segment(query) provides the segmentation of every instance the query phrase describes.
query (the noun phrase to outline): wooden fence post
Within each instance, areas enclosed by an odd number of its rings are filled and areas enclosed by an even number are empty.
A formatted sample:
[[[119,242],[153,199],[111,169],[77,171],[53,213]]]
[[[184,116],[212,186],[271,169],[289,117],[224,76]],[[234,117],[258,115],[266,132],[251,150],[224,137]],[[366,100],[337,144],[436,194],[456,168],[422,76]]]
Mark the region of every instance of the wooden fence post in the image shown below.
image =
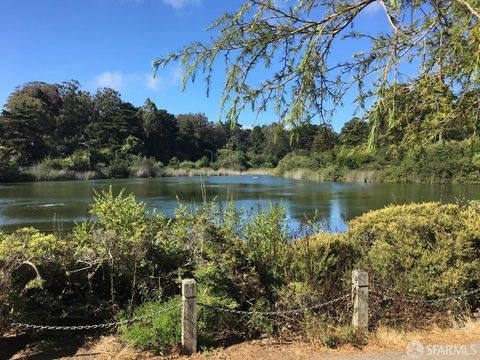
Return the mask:
[[[184,279],[182,282],[182,331],[181,335],[182,349],[182,353],[186,355],[191,355],[197,351],[197,311],[196,307],[197,303],[196,294],[196,283],[194,279]]]
[[[352,326],[359,328],[368,328],[368,317],[369,319],[368,310],[368,273],[365,271],[360,269],[358,270],[352,270],[352,287],[353,307],[353,311]]]

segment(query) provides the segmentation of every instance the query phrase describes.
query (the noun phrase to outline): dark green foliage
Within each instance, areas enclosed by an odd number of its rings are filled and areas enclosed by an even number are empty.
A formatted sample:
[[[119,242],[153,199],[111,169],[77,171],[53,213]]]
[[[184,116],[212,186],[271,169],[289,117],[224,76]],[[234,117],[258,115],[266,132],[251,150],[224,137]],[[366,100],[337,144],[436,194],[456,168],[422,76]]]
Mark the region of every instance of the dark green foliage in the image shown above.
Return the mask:
[[[111,161],[109,166],[107,167],[105,172],[108,178],[123,178],[128,177],[129,173],[129,169],[128,164],[125,160],[119,158],[115,158],[115,159]]]
[[[323,125],[318,128],[318,129],[312,143],[310,148],[312,152],[322,152],[327,151],[331,149],[335,146],[338,141],[338,135],[336,134],[331,126]]]
[[[207,156],[203,156],[202,158],[196,161],[195,166],[198,168],[204,168],[209,166],[210,162],[209,158]]]
[[[217,159],[214,165],[218,168],[226,168],[238,170],[246,170],[246,158],[245,154],[241,151],[236,151],[228,149],[220,149],[217,154]]]
[[[469,91],[459,98],[434,77],[425,77],[412,84],[397,85],[395,89],[386,89],[381,98],[366,115],[367,121],[357,118],[347,121],[338,135],[329,124],[306,124],[288,129],[277,123],[244,129],[240,124],[212,123],[202,114],[191,113],[175,116],[159,109],[149,98],[140,109],[123,101],[119,93],[111,89],[102,89],[93,95],[80,89],[78,83],[73,81],[60,84],[28,83],[14,91],[7,102],[0,118],[0,181],[18,180],[26,175],[38,180],[71,179],[86,179],[104,177],[152,177],[175,173],[161,168],[163,163],[174,169],[187,170],[209,166],[216,170],[224,168],[242,171],[251,168],[275,168],[273,174],[320,180],[448,183],[453,182],[480,183],[480,149],[477,128],[477,91]],[[375,142],[368,141],[369,134],[375,138]],[[394,100],[394,108],[386,106]],[[366,177],[355,174],[371,174]]]
[[[154,157],[166,164],[176,153],[176,138],[178,131],[178,125],[174,116],[166,111],[164,110],[158,110],[155,104],[149,99],[147,99],[144,105],[139,109],[139,113],[142,119],[142,125],[144,134],[145,154],[150,157]]]
[[[339,135],[339,139],[340,143],[345,145],[354,146],[360,145],[364,143],[368,140],[370,130],[367,122],[366,122],[359,118],[353,118],[353,119],[345,123],[341,130]]]
[[[15,159],[7,155],[6,151],[4,151],[0,146],[0,181],[6,182],[7,181],[12,181],[19,178],[18,164],[16,163]]]
[[[277,171],[282,172],[293,169],[314,169],[314,170],[319,168],[318,162],[313,158],[309,156],[301,155],[297,155],[290,153],[281,160],[279,162],[276,169]]]
[[[181,313],[181,308],[177,308],[163,314],[157,315],[133,324],[121,326],[119,329],[120,336],[138,349],[149,350],[153,350],[161,354],[167,354],[180,342],[181,336],[181,323],[180,319]],[[120,319],[128,319],[132,316],[137,317],[148,315],[176,305],[181,301],[181,297],[177,296],[163,303],[155,302],[149,302],[135,309],[133,314],[126,313],[121,314]]]

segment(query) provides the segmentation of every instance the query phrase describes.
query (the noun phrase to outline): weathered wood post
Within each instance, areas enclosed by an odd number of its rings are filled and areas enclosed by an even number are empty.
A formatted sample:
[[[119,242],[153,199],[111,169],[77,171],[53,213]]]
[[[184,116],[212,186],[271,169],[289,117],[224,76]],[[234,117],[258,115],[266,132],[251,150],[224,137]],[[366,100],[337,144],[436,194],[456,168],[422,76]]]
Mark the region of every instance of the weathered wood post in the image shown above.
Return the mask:
[[[365,271],[360,269],[358,270],[352,270],[352,289],[353,311],[352,326],[359,328],[368,328],[368,317],[369,319],[368,310],[368,273]]]
[[[196,290],[196,283],[194,279],[184,279],[182,282],[182,331],[181,335],[182,349],[182,353],[186,355],[191,355],[197,351],[197,312],[196,305],[197,307]]]

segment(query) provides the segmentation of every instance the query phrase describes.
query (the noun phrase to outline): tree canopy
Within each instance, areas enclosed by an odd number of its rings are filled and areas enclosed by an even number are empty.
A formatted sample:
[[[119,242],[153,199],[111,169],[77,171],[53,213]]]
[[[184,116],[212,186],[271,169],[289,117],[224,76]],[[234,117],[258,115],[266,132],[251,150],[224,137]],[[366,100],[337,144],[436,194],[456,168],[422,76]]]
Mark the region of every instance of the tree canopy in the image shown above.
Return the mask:
[[[480,143],[477,129],[480,123],[475,105],[478,101],[479,90],[475,89],[459,96],[442,83],[435,82],[435,78],[427,77],[416,83],[398,83],[395,88],[388,88],[364,119],[354,118],[346,122],[338,134],[330,124],[301,123],[288,129],[277,121],[251,128],[225,122],[212,122],[202,113],[189,113],[174,115],[160,108],[148,98],[142,106],[137,107],[123,100],[117,91],[107,88],[91,93],[81,90],[78,82],[72,81],[56,84],[32,82],[20,86],[12,92],[0,114],[0,181],[18,180],[24,177],[42,180],[88,176],[99,177],[129,177],[163,176],[170,171],[181,171],[205,167],[241,170],[252,168],[270,168],[274,173],[283,174],[298,169],[322,173],[322,179],[345,180],[348,171],[361,169],[360,173],[381,172],[385,181],[480,182]],[[393,96],[397,111],[397,122],[391,123],[392,109],[386,105]],[[368,137],[375,132],[377,149],[368,152]]]
[[[213,34],[210,42],[194,42],[177,51],[153,60],[155,70],[177,60],[184,68],[183,86],[203,74],[208,94],[213,70],[222,59],[225,63],[226,71],[221,107],[231,121],[235,122],[246,105],[261,113],[272,105],[284,123],[296,126],[318,116],[325,121],[342,102],[346,91],[353,87],[357,89],[356,101],[361,108],[371,99],[375,102],[371,111],[389,108],[389,128],[404,122],[397,114],[396,98],[404,93],[403,84],[443,87],[460,98],[477,90],[480,84],[480,0],[428,0],[418,1],[376,0],[246,0],[238,11],[225,13],[208,28]],[[380,6],[389,27],[389,31],[361,31],[356,27],[358,17],[370,6]],[[339,43],[361,41],[365,51],[350,54],[340,61],[331,55]],[[458,117],[447,112],[431,129],[437,135]],[[479,116],[480,102],[477,96],[473,101],[469,98],[469,108]],[[374,141],[382,119],[375,116],[371,136]],[[418,67],[413,74],[404,71],[403,65],[412,63]],[[264,76],[262,82],[255,82],[252,75],[259,68]]]

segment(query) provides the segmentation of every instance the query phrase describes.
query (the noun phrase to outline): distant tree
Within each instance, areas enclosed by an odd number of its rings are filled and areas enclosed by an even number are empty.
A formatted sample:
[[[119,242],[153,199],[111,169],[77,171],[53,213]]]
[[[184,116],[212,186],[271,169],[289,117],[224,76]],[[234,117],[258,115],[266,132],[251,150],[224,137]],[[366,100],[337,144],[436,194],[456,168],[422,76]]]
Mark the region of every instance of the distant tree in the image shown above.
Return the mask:
[[[307,124],[302,124],[297,127],[293,128],[292,133],[292,150],[305,150],[310,151],[313,142],[317,134],[319,129],[319,125]]]
[[[363,143],[367,143],[369,135],[369,128],[368,123],[359,118],[355,117],[344,124],[339,135],[339,139],[340,143],[347,145],[354,146],[359,145]]]
[[[139,114],[142,120],[142,124],[144,135],[144,139],[146,155],[150,157],[154,157],[165,164],[176,154],[176,139],[178,135],[178,126],[175,116],[169,113],[165,110],[158,110],[155,104],[148,98],[140,109]]]
[[[192,113],[188,114],[182,114],[177,116],[177,120],[179,129],[178,136],[178,156],[179,160],[184,160],[195,161],[199,159],[210,151],[215,152],[216,149],[223,147],[226,141],[222,133],[221,127],[210,122],[204,114],[199,113],[195,114]]]
[[[239,150],[246,153],[250,147],[250,129],[243,129],[242,125],[237,123],[233,125],[226,123],[224,125],[227,130],[228,135],[228,139],[226,145],[227,148],[234,150]]]
[[[263,128],[263,131],[266,141],[264,152],[267,155],[273,158],[275,163],[274,165],[286,155],[290,150],[290,143],[288,135],[283,126],[277,123],[272,123],[272,124]]]
[[[337,144],[338,140],[338,136],[330,125],[324,125],[319,126],[317,133],[314,139],[311,148],[311,152],[321,152],[325,151],[330,150]]]
[[[72,81],[64,82],[60,87],[60,92],[62,100],[62,105],[56,118],[55,123],[54,137],[56,141],[57,152],[59,156],[64,156],[73,153],[75,149],[86,146],[84,144],[87,140],[85,132],[86,128],[93,119],[95,115],[94,108],[94,102],[89,92],[80,90],[80,85],[78,81]]]
[[[0,117],[0,145],[3,149],[6,158],[14,158],[19,165],[28,165],[44,158],[48,153],[47,148],[41,136],[39,136],[39,130],[37,124],[38,118],[33,111],[33,114],[27,111],[20,111],[17,109],[13,114],[5,110]]]
[[[56,125],[56,118],[62,105],[62,101],[58,84],[48,84],[41,82],[29,82],[17,88],[8,98],[4,106],[5,110],[3,120],[4,141],[7,148],[14,152],[21,153],[22,162],[29,162],[38,160],[49,153],[56,153],[56,140],[54,136]]]
[[[123,102],[118,92],[112,89],[106,88],[97,91],[94,98],[94,103],[95,115],[92,122],[86,128],[89,145],[96,148],[103,147],[111,150],[110,157],[122,147],[126,140],[130,135],[141,139],[142,135],[141,119],[138,115],[138,110],[132,104]]]
[[[254,126],[250,134],[250,138],[249,141],[251,145],[250,149],[256,154],[258,154],[262,152],[265,146],[265,137],[260,126]]]
[[[0,146],[0,181],[16,180],[18,175],[18,164],[14,158],[6,151],[6,149]]]

